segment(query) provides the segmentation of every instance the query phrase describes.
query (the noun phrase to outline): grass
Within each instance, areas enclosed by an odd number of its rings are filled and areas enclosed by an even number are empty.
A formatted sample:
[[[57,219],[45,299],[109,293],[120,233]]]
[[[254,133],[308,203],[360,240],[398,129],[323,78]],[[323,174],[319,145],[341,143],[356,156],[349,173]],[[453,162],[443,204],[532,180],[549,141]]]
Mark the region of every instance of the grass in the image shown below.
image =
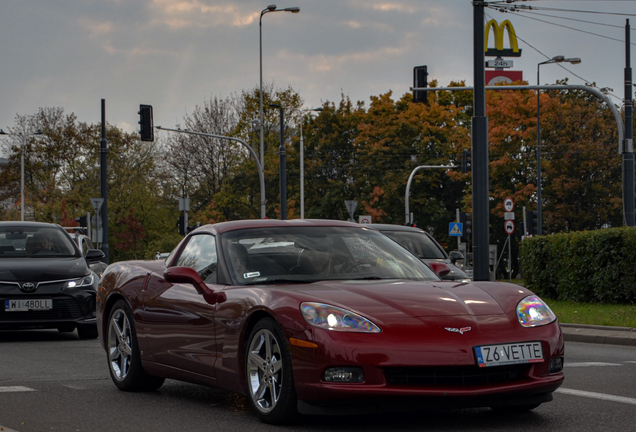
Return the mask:
[[[576,303],[569,301],[544,299],[556,315],[561,323],[588,324],[595,325],[628,327],[636,328],[636,305],[616,305],[602,304]]]

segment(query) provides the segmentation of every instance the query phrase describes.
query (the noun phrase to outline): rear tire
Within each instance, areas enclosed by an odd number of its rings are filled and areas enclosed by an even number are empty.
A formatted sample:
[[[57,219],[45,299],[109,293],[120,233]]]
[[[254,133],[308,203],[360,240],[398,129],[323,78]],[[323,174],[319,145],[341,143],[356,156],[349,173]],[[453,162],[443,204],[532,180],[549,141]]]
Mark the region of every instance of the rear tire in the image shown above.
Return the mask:
[[[114,384],[122,391],[149,391],[159,389],[166,378],[151,376],[142,368],[133,316],[127,303],[123,300],[118,300],[109,314],[106,339],[109,371]]]
[[[272,318],[264,318],[257,323],[250,333],[245,352],[245,371],[248,399],[257,416],[262,422],[270,424],[284,424],[292,422],[297,416],[297,398],[295,390],[291,360],[283,332]]]

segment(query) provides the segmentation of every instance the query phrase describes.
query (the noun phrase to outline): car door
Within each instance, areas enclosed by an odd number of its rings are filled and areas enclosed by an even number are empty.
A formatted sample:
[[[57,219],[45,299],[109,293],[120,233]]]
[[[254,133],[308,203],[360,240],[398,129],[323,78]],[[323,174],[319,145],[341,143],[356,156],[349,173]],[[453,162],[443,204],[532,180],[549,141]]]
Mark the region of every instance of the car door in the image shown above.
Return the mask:
[[[163,275],[152,273],[149,277],[143,295],[143,307],[138,316],[143,328],[143,341],[139,341],[145,359],[175,368],[210,377],[214,377],[214,363],[216,358],[214,324],[215,304],[209,304],[195,289],[193,285],[185,283],[171,283],[163,279]],[[217,254],[216,239],[213,235],[203,233],[191,236],[175,263],[176,266],[188,266],[194,268],[209,287],[216,291],[223,287],[216,285]]]

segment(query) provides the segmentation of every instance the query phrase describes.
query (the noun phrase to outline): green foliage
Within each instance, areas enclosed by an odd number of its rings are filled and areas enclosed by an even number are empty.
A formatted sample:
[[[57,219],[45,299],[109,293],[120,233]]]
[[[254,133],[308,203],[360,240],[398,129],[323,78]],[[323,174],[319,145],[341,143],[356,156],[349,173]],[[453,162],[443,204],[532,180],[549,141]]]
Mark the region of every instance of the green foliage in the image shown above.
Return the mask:
[[[577,302],[622,303],[636,303],[636,275],[633,270],[633,263],[636,259],[636,229],[628,227],[540,236],[525,239],[521,244],[520,256],[526,287],[547,298]]]

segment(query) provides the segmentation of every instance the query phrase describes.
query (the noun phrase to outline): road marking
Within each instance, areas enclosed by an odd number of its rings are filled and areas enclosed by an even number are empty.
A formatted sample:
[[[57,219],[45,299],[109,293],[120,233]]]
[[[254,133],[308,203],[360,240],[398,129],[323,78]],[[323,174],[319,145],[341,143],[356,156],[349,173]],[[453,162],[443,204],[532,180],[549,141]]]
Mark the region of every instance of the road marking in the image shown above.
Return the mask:
[[[576,362],[570,363],[566,362],[563,367],[581,367],[602,366],[623,366],[620,364],[611,363],[597,362]]]
[[[18,431],[1,426],[0,427],[0,431],[7,432],[16,432]]]
[[[0,387],[0,393],[3,392],[20,392],[33,391],[37,391],[34,389],[22,386],[7,386],[5,387]]]
[[[636,405],[636,398],[631,398],[627,397],[617,396],[600,393],[583,391],[564,388],[558,388],[555,392],[571,395],[591,398],[610,401]]]
[[[624,361],[627,363],[631,363],[636,364],[636,361]]]

